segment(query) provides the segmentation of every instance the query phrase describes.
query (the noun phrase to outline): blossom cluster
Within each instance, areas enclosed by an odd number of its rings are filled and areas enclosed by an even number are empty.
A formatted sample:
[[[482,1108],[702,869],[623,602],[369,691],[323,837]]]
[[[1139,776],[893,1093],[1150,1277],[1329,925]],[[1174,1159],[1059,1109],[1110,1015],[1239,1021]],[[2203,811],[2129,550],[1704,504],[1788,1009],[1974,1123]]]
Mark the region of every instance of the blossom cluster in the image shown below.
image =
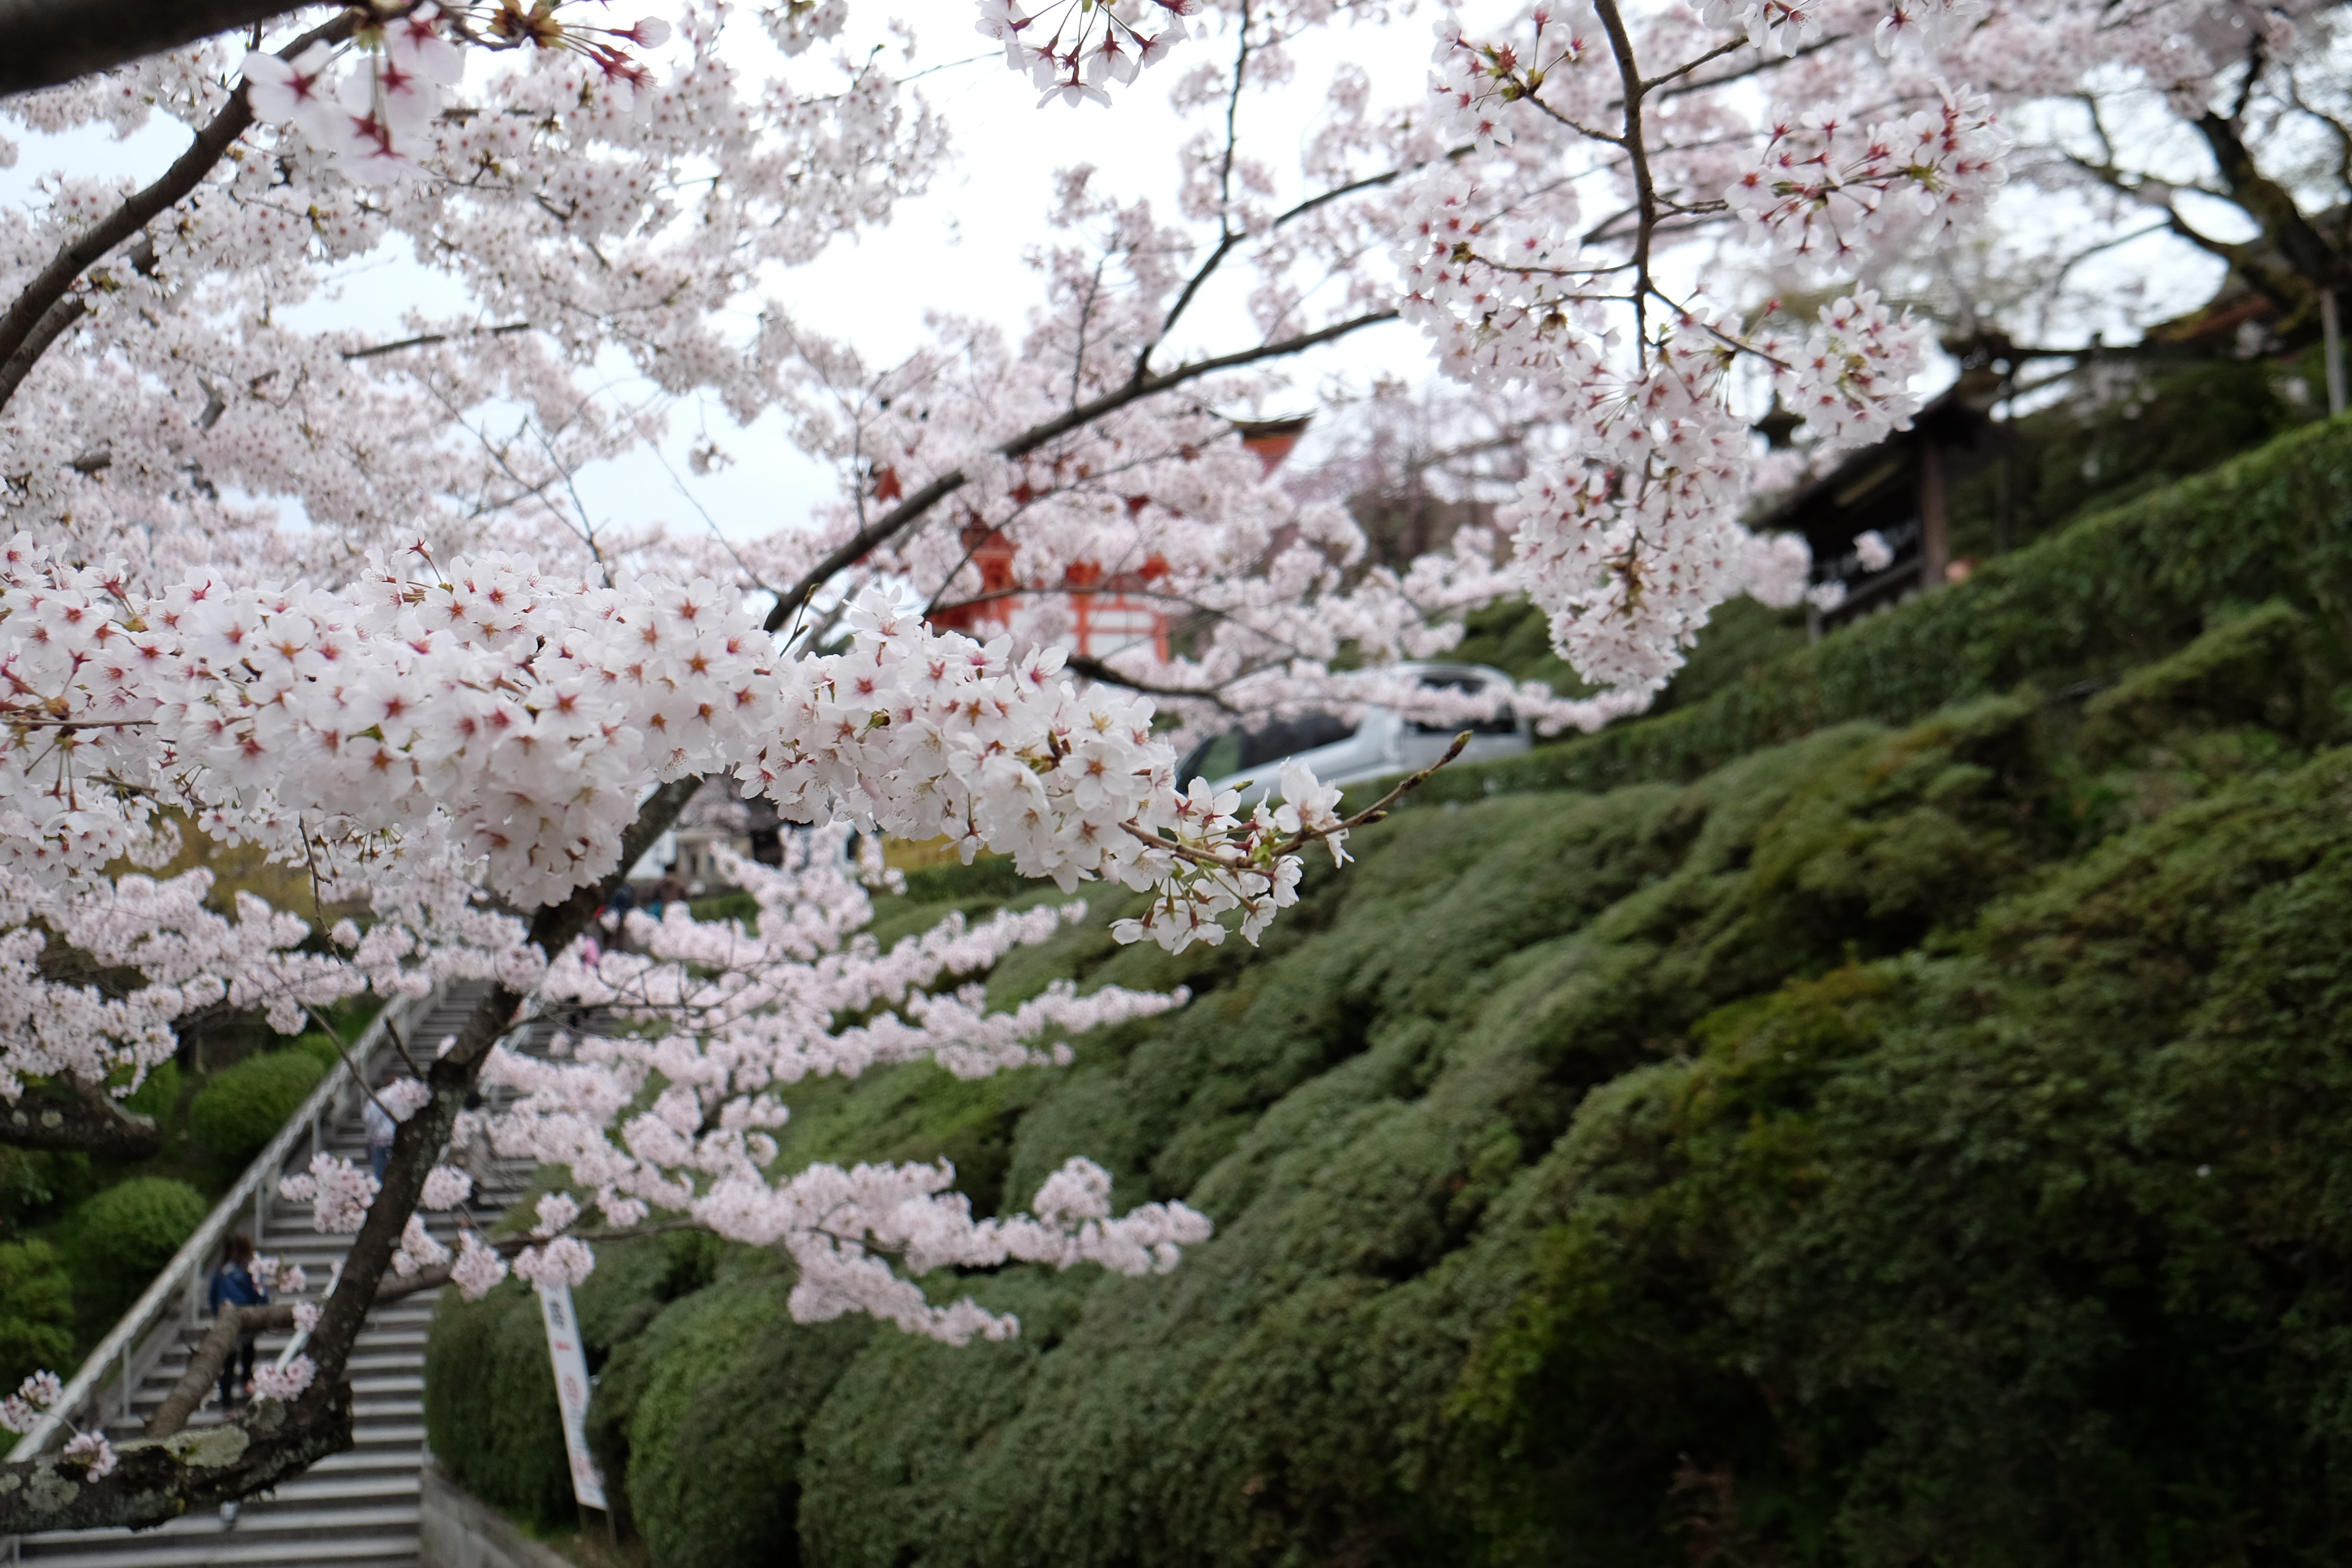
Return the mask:
[[[314,1154],[307,1171],[280,1179],[279,1194],[290,1201],[311,1203],[313,1228],[327,1234],[354,1234],[361,1228],[381,1186],[373,1176],[342,1157],[322,1152]]]
[[[1772,124],[1760,165],[1743,174],[1726,192],[1726,200],[1771,247],[1824,274],[1848,271],[1896,225],[1910,232],[1905,237],[1932,239],[1980,216],[2007,178],[2004,159],[2012,140],[1987,98],[1964,91],[1947,95],[1938,108],[1858,129],[1828,110],[1815,109]]]
[[[1189,36],[1182,17],[1197,9],[1197,0],[1051,0],[1032,13],[1018,0],[981,0],[980,34],[1003,42],[1008,68],[1029,77],[1043,92],[1039,105],[1059,99],[1072,106],[1089,100],[1107,104],[1111,101],[1104,83],[1129,84]]]
[[[797,662],[780,658],[740,595],[707,580],[596,582],[540,573],[530,560],[497,555],[394,569],[380,558],[346,591],[237,585],[209,571],[143,597],[93,572],[52,564],[20,536],[0,585],[0,659],[58,720],[107,739],[102,784],[87,759],[37,756],[0,771],[0,805],[57,867],[88,868],[100,846],[129,842],[158,797],[177,796],[218,841],[255,840],[279,855],[352,867],[400,848],[430,863],[436,850],[466,861],[502,899],[530,908],[611,873],[644,784],[718,773],[803,822],[854,816],[915,841],[947,835],[969,858],[984,848],[1011,853],[1021,873],[1060,882],[1113,879],[1194,912],[1185,929],[1271,898],[1288,858],[1202,837],[1171,786],[1174,754],[1152,734],[1149,703],[1056,678],[1065,655],[938,633],[877,594],[849,610],[850,649]],[[1344,832],[1319,817],[1309,837]]]
[[[1411,236],[1396,256],[1410,289],[1403,310],[1436,341],[1441,363],[1464,380],[1536,384],[1553,399],[1560,417],[1538,446],[1518,498],[1502,510],[1529,595],[1550,616],[1556,648],[1590,681],[1639,697],[1664,686],[1717,605],[1743,591],[1784,605],[1804,592],[1801,541],[1756,541],[1737,521],[1747,490],[1754,438],[1729,402],[1728,374],[1743,354],[1770,362],[1796,406],[1826,440],[1847,445],[1906,425],[1918,404],[1907,388],[1923,344],[1919,327],[1888,313],[1867,290],[1832,304],[1801,352],[1692,310],[1670,315],[1631,367],[1612,349],[1612,302],[1601,298],[1599,277],[1567,277],[1536,228],[1486,214],[1492,198],[1457,176],[1439,174],[1424,182]]]
[[[0,1096],[15,1098],[28,1077],[109,1084],[125,1097],[177,1048],[174,1020],[217,1003],[264,1011],[274,1026],[289,1033],[300,1028],[307,1007],[332,1003],[358,990],[358,979],[325,955],[302,951],[310,927],[247,894],[236,900],[234,921],[206,906],[214,876],[200,868],[161,882],[139,873],[61,885],[21,864],[0,866]],[[13,842],[33,859],[38,840]]]
[[[1527,479],[1496,521],[1510,530],[1524,584],[1550,617],[1556,649],[1588,679],[1634,703],[1669,679],[1716,605],[1742,591],[1779,605],[1804,598],[1811,563],[1801,541],[1756,539],[1738,521],[1766,474],[1746,401],[1762,387],[1801,419],[1811,461],[1908,427],[1930,343],[1927,325],[1859,286],[1825,305],[1810,329],[1737,318],[1702,298],[1672,298],[1650,270],[1649,237],[1668,216],[1706,215],[1709,204],[1662,197],[1668,182],[1701,184],[1739,154],[1727,105],[1714,110],[1716,134],[1686,153],[1664,140],[1643,156],[1672,161],[1630,189],[1626,165],[1603,160],[1612,180],[1559,173],[1562,163],[1649,134],[1622,100],[1624,73],[1643,74],[1631,36],[1575,5],[1537,8],[1506,42],[1472,40],[1451,16],[1439,26],[1432,86],[1460,149],[1420,175],[1400,207],[1402,312],[1424,329],[1442,368],[1468,384],[1542,400],[1552,416],[1532,446]],[[1987,98],[1948,89],[1927,108],[1856,131],[1834,107],[1816,106],[1759,129],[1757,160],[1727,181],[1721,204],[1769,253],[1831,274],[1848,273],[1874,251],[1930,237],[1981,214],[2001,184],[2008,134]],[[1696,20],[1787,55],[1826,12],[1818,5],[1727,5],[1710,0]],[[1624,216],[1587,227],[1585,192],[1612,182]],[[1714,57],[1664,21],[1651,31],[1701,66]],[[1916,34],[1928,11],[1916,6],[1896,18]],[[1961,11],[1936,5],[1937,27]]]
[[[668,24],[649,18],[623,30],[562,16],[561,5],[541,4],[527,10],[509,0],[493,5],[424,5],[369,24],[345,45],[314,43],[289,58],[257,49],[247,52],[242,70],[254,115],[264,123],[295,125],[312,148],[357,180],[414,177],[426,172],[419,155],[433,146],[432,127],[465,71],[462,40],[490,48],[530,47],[574,55],[589,63],[596,83],[638,115],[650,115],[652,75],[635,49],[657,47],[669,38]]]
[[[32,1432],[63,1396],[63,1384],[54,1373],[40,1370],[27,1376],[16,1392],[0,1401],[0,1427],[20,1434]],[[88,1480],[96,1481],[111,1473],[119,1461],[103,1432],[80,1432],[78,1428],[60,1452],[64,1463],[82,1468]]]
[[[316,1375],[316,1363],[310,1356],[301,1353],[281,1365],[274,1363],[256,1367],[252,1380],[253,1392],[257,1397],[291,1403],[308,1389]]]
[[[1171,1267],[1183,1242],[1205,1238],[1205,1222],[1180,1208],[1151,1205],[1112,1218],[1107,1181],[1078,1168],[1046,1186],[1032,1216],[975,1222],[945,1166],[778,1169],[784,1089],[814,1075],[853,1076],[877,1067],[929,1059],[961,1078],[1070,1061],[1069,1047],[1051,1037],[1163,1012],[1186,997],[1105,987],[1082,995],[1063,982],[1008,1010],[992,1011],[976,977],[1016,948],[1049,942],[1084,911],[1081,905],[1002,913],[976,926],[958,915],[885,950],[859,933],[873,915],[860,868],[845,854],[845,825],[795,836],[782,865],[771,868],[722,852],[718,870],[754,897],[756,921],[698,921],[674,904],[661,920],[633,913],[625,933],[635,952],[573,948],[550,966],[541,994],[606,1021],[594,1033],[562,1037],[547,1058],[494,1050],[484,1080],[513,1091],[506,1109],[481,1116],[496,1149],[563,1168],[586,1202],[560,1192],[542,1196],[513,1273],[537,1283],[579,1283],[593,1266],[593,1252],[575,1229],[588,1211],[625,1228],[656,1210],[683,1215],[730,1239],[785,1248],[803,1268],[793,1311],[810,1321],[855,1308],[949,1340],[1012,1330],[969,1305],[931,1309],[915,1278],[949,1263],[1093,1261],[1129,1271]],[[469,1297],[492,1287],[510,1268],[490,1249],[462,1243],[452,1276]]]

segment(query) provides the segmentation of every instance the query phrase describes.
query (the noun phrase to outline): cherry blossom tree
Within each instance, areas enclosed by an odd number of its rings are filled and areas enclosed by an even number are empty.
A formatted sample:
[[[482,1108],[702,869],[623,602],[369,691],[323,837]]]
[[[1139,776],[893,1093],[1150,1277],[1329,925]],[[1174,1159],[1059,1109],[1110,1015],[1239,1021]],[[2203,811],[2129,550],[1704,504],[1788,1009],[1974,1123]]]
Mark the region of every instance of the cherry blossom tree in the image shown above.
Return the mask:
[[[792,1255],[803,1316],[862,1310],[954,1342],[1016,1326],[923,1290],[930,1268],[1013,1259],[1157,1270],[1207,1228],[1181,1205],[1114,1213],[1103,1173],[1074,1162],[1018,1215],[975,1220],[940,1167],[778,1170],[772,1132],[799,1079],[923,1058],[957,1072],[1053,1068],[1056,1036],[1178,1004],[1180,997],[1063,991],[993,1014],[968,982],[1059,914],[945,927],[885,952],[857,939],[866,894],[831,850],[841,826],[1009,856],[1020,874],[1137,896],[1117,935],[1171,946],[1256,935],[1294,900],[1305,857],[1370,819],[1295,766],[1253,811],[1175,777],[1175,746],[1202,727],[1351,700],[1462,706],[1384,671],[1453,646],[1465,609],[1526,591],[1596,695],[1519,694],[1548,725],[1592,727],[1645,706],[1730,594],[1793,604],[1807,581],[1803,546],[1742,529],[1747,501],[1792,471],[1749,428],[1774,401],[1801,418],[1815,458],[1904,426],[1931,331],[1871,286],[1878,269],[1983,218],[2002,184],[2013,108],[2114,79],[2179,94],[2231,12],[2213,0],[2012,12],[1972,0],[1538,6],[1488,33],[1440,19],[1428,95],[1391,106],[1344,63],[1293,174],[1247,147],[1248,106],[1359,23],[1345,6],[983,1],[976,25],[1055,112],[1091,113],[1151,69],[1197,120],[1167,206],[1114,197],[1087,167],[1062,176],[1024,333],[939,311],[919,352],[883,364],[824,334],[776,279],[924,187],[945,130],[883,52],[850,55],[843,0],[629,18],[590,5],[451,2],[286,13],[175,6],[113,48],[0,5],[0,44],[28,42],[10,116],[34,132],[177,121],[189,149],[143,188],[62,174],[5,223],[0,382],[0,1015],[15,1020],[0,1086],[97,1126],[165,1050],[173,1019],[218,998],[279,1023],[363,988],[390,998],[468,977],[488,995],[394,1100],[401,1128],[383,1182],[325,1159],[292,1185],[353,1247],[327,1297],[265,1310],[307,1336],[228,1458],[179,1429],[243,1318],[223,1327],[137,1447],[83,1439],[0,1493],[0,1531],[147,1522],[268,1487],[350,1441],[346,1357],[370,1305],[428,1283],[581,1278],[598,1237],[687,1223]],[[1286,489],[1238,441],[1228,413],[1263,405],[1298,356],[1373,328],[1421,335],[1434,363],[1524,434],[1526,472],[1494,531],[1467,528],[1408,563],[1366,563],[1363,534],[1335,499]],[[584,382],[614,363],[662,397],[710,396],[745,423],[772,411],[842,482],[814,527],[728,538],[593,519],[574,492],[583,466],[659,440],[662,407],[593,395]],[[751,924],[633,920],[634,955],[583,945],[619,878],[705,787],[762,800],[814,832],[782,869],[731,866],[761,910]],[[444,1152],[475,1132],[569,1170],[528,1237],[445,1256],[415,1215],[467,1195]],[[397,247],[466,301],[383,341],[301,322],[339,265]],[[146,879],[190,833],[301,867],[318,889],[310,912],[210,909],[203,875]],[[1182,637],[1073,662],[1064,646],[1078,604],[1115,574],[1181,613]],[[597,1007],[611,1022],[537,1059],[500,1045],[535,1006]],[[982,549],[1009,550],[1013,583],[984,641],[936,625],[986,595]],[[1831,302],[1801,320],[1737,280],[1801,268]],[[1246,296],[1245,341],[1202,342],[1202,300],[1230,284]],[[464,1122],[467,1094],[494,1079],[520,1096],[492,1127]],[[2294,47],[2297,23],[2268,11],[2260,68]],[[135,978],[103,989],[49,962],[61,952]],[[34,1384],[7,1413],[29,1422],[55,1391]]]

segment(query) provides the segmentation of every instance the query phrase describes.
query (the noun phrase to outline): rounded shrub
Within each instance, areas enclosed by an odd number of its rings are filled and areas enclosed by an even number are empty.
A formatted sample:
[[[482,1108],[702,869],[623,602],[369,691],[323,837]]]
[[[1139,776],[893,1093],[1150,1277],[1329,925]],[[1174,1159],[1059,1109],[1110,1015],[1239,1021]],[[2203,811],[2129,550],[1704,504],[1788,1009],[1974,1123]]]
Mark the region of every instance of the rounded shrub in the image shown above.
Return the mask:
[[[242,1166],[259,1152],[326,1075],[317,1058],[301,1050],[286,1050],[251,1058],[214,1076],[195,1096],[190,1110],[192,1131],[216,1159],[234,1166]]]
[[[575,1517],[569,1466],[540,1306],[530,1287],[510,1279],[475,1302],[464,1302],[455,1291],[445,1293],[435,1316],[427,1344],[425,1413],[427,1439],[435,1458],[478,1498],[529,1523],[551,1529]]]
[[[319,1063],[323,1072],[330,1072],[341,1061],[341,1055],[332,1039],[323,1033],[313,1031],[302,1034],[294,1039],[289,1049],[307,1056]]]
[[[446,1293],[436,1310],[426,1352],[425,1407],[428,1439],[436,1458],[475,1494],[520,1518],[547,1528],[562,1527],[576,1516],[539,1304],[530,1289],[509,1282],[472,1303]],[[757,1249],[730,1247],[706,1233],[615,1241],[598,1247],[597,1268],[573,1294],[583,1345],[592,1373],[662,1313],[667,1303],[707,1287],[727,1261],[772,1268]],[[632,1411],[631,1396],[618,1399],[609,1381],[599,1384],[588,1415],[590,1436],[612,1494],[624,1495],[627,1445],[612,1417]]]
[[[76,1318],[85,1336],[99,1333],[131,1303],[202,1223],[210,1206],[201,1194],[184,1182],[159,1176],[138,1176],[95,1194],[68,1216],[65,1254],[71,1271]]]
[[[35,1238],[19,1243],[0,1243],[0,1382],[12,1387],[36,1370],[63,1368],[74,1348],[74,1302],[71,1282],[57,1252],[46,1242]]]
[[[616,1349],[601,1382],[590,1420],[604,1426],[603,1458],[609,1480],[614,1470],[613,1436],[625,1434],[626,1509],[655,1564],[695,1564],[697,1568],[761,1568],[801,1562],[797,1526],[805,1434],[811,1419],[873,1331],[872,1322],[856,1316],[814,1326],[793,1322],[785,1304],[793,1283],[785,1273],[770,1273],[716,1284],[675,1302],[641,1335]]]

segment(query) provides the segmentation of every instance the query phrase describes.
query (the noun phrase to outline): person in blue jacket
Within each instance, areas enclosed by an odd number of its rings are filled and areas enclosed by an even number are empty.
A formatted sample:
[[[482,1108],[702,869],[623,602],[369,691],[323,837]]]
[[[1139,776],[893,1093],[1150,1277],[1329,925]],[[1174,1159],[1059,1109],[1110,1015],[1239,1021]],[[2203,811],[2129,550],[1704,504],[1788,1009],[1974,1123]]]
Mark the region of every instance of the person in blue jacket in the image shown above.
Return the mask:
[[[250,1268],[256,1253],[250,1238],[239,1233],[229,1237],[223,1262],[209,1284],[210,1310],[216,1317],[225,1305],[249,1306],[267,1304],[269,1296],[256,1282]],[[237,1347],[223,1361],[219,1389],[223,1407],[233,1407],[248,1396],[256,1362],[257,1334],[241,1335]]]

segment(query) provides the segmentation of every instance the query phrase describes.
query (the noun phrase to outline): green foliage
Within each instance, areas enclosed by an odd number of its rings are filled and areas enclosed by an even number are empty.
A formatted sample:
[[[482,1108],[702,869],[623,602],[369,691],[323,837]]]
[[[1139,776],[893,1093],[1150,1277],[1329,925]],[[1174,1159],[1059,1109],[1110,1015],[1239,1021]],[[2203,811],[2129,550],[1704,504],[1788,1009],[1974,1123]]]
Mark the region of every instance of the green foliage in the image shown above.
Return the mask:
[[[121,1101],[126,1110],[153,1118],[159,1124],[168,1121],[177,1110],[183,1088],[183,1076],[176,1061],[167,1060],[148,1069],[139,1088]]]
[[[1559,748],[1360,833],[1349,868],[1316,867],[1262,950],[1118,948],[1106,908],[991,976],[992,998],[1009,1006],[1054,979],[1194,990],[1188,1008],[1079,1039],[1073,1068],[961,1084],[929,1067],[795,1086],[782,1162],[950,1153],[977,1207],[1018,1206],[1073,1152],[1110,1167],[1119,1204],[1179,1195],[1212,1215],[1219,1234],[1166,1278],[1012,1268],[929,1283],[1022,1317],[1018,1341],[951,1349],[866,1325],[793,1325],[778,1264],[745,1248],[608,1247],[581,1304],[602,1384],[591,1417],[598,1449],[656,1564],[768,1561],[937,1568],[1340,1564],[2050,1568],[2343,1561],[2352,1407],[2352,1069],[2341,1021],[2352,1013],[2352,765],[2341,684],[2352,431],[2330,427],[2068,533],[1665,717]],[[522,1497],[523,1452],[562,1481],[536,1311],[507,1340],[498,1296],[441,1310],[428,1384],[447,1425],[495,1427],[499,1398],[537,1402],[529,1436],[468,1449],[459,1473],[494,1501]],[[975,867],[882,904],[895,931],[1009,896]]]
[[[198,1138],[219,1163],[240,1169],[275,1136],[287,1120],[327,1075],[319,1057],[307,1050],[292,1049],[252,1057],[213,1076],[196,1094],[190,1107],[191,1126]]]
[[[84,1195],[92,1188],[90,1156],[82,1152],[32,1150],[0,1144],[0,1224],[12,1233],[48,1216]]]
[[[2298,368],[2307,394],[2299,405],[2281,395],[2291,377],[2269,360],[2222,361],[2159,369],[2130,393],[2088,408],[2070,399],[2009,426],[2019,444],[2006,475],[2009,542],[2026,542],[2062,526],[2092,507],[2113,508],[2171,481],[2204,471],[2309,421],[2326,404],[2309,390],[2324,384],[2315,349]],[[1955,554],[1986,557],[2000,546],[2003,477],[1994,464],[1956,488],[1949,507]]]
[[[71,1282],[54,1248],[38,1239],[0,1244],[0,1380],[12,1389],[36,1370],[62,1368],[70,1359],[74,1345],[74,1300]]]
[[[301,1034],[285,1047],[287,1051],[301,1054],[318,1063],[322,1078],[341,1063],[342,1056],[332,1038],[322,1033],[314,1031]]]
[[[97,1193],[70,1212],[63,1225],[61,1247],[72,1279],[76,1322],[84,1341],[105,1331],[200,1226],[210,1207],[201,1193],[183,1181],[142,1174]]]
[[[621,1345],[608,1364],[597,1397],[601,1446],[608,1473],[625,1474],[628,1514],[657,1562],[698,1564],[698,1568],[757,1568],[801,1561],[794,1544],[805,1427],[874,1330],[867,1321],[847,1320],[785,1331],[790,1279],[769,1270],[717,1284],[690,1294],[654,1320],[646,1333]]]
[[[2352,1233],[2335,1197],[2350,1172],[2336,1129],[2352,1103],[2340,1029],[2352,983],[2332,933],[2352,897],[2352,753],[2332,752],[2294,772],[2255,776],[2116,839],[2035,889],[1994,906],[1954,952],[1847,968],[1717,1013],[1694,1031],[1699,1051],[1609,1085],[1529,1180],[1548,1220],[1539,1266],[1508,1326],[1479,1351],[1456,1404],[1519,1460],[1486,1499],[1525,1539],[1558,1542],[1559,1562],[1596,1519],[1809,1563],[2041,1563],[2341,1560],[2352,1532],[2330,1506],[2352,1460],[2341,1399],[2352,1384]],[[1606,1456],[1579,1447],[1571,1435],[1602,1426],[1619,1434]]]
[[[474,1304],[458,1303],[455,1291],[445,1293],[428,1335],[425,1413],[427,1440],[435,1458],[483,1500],[543,1529],[573,1515],[572,1483],[541,1310],[531,1287],[511,1278]]]

